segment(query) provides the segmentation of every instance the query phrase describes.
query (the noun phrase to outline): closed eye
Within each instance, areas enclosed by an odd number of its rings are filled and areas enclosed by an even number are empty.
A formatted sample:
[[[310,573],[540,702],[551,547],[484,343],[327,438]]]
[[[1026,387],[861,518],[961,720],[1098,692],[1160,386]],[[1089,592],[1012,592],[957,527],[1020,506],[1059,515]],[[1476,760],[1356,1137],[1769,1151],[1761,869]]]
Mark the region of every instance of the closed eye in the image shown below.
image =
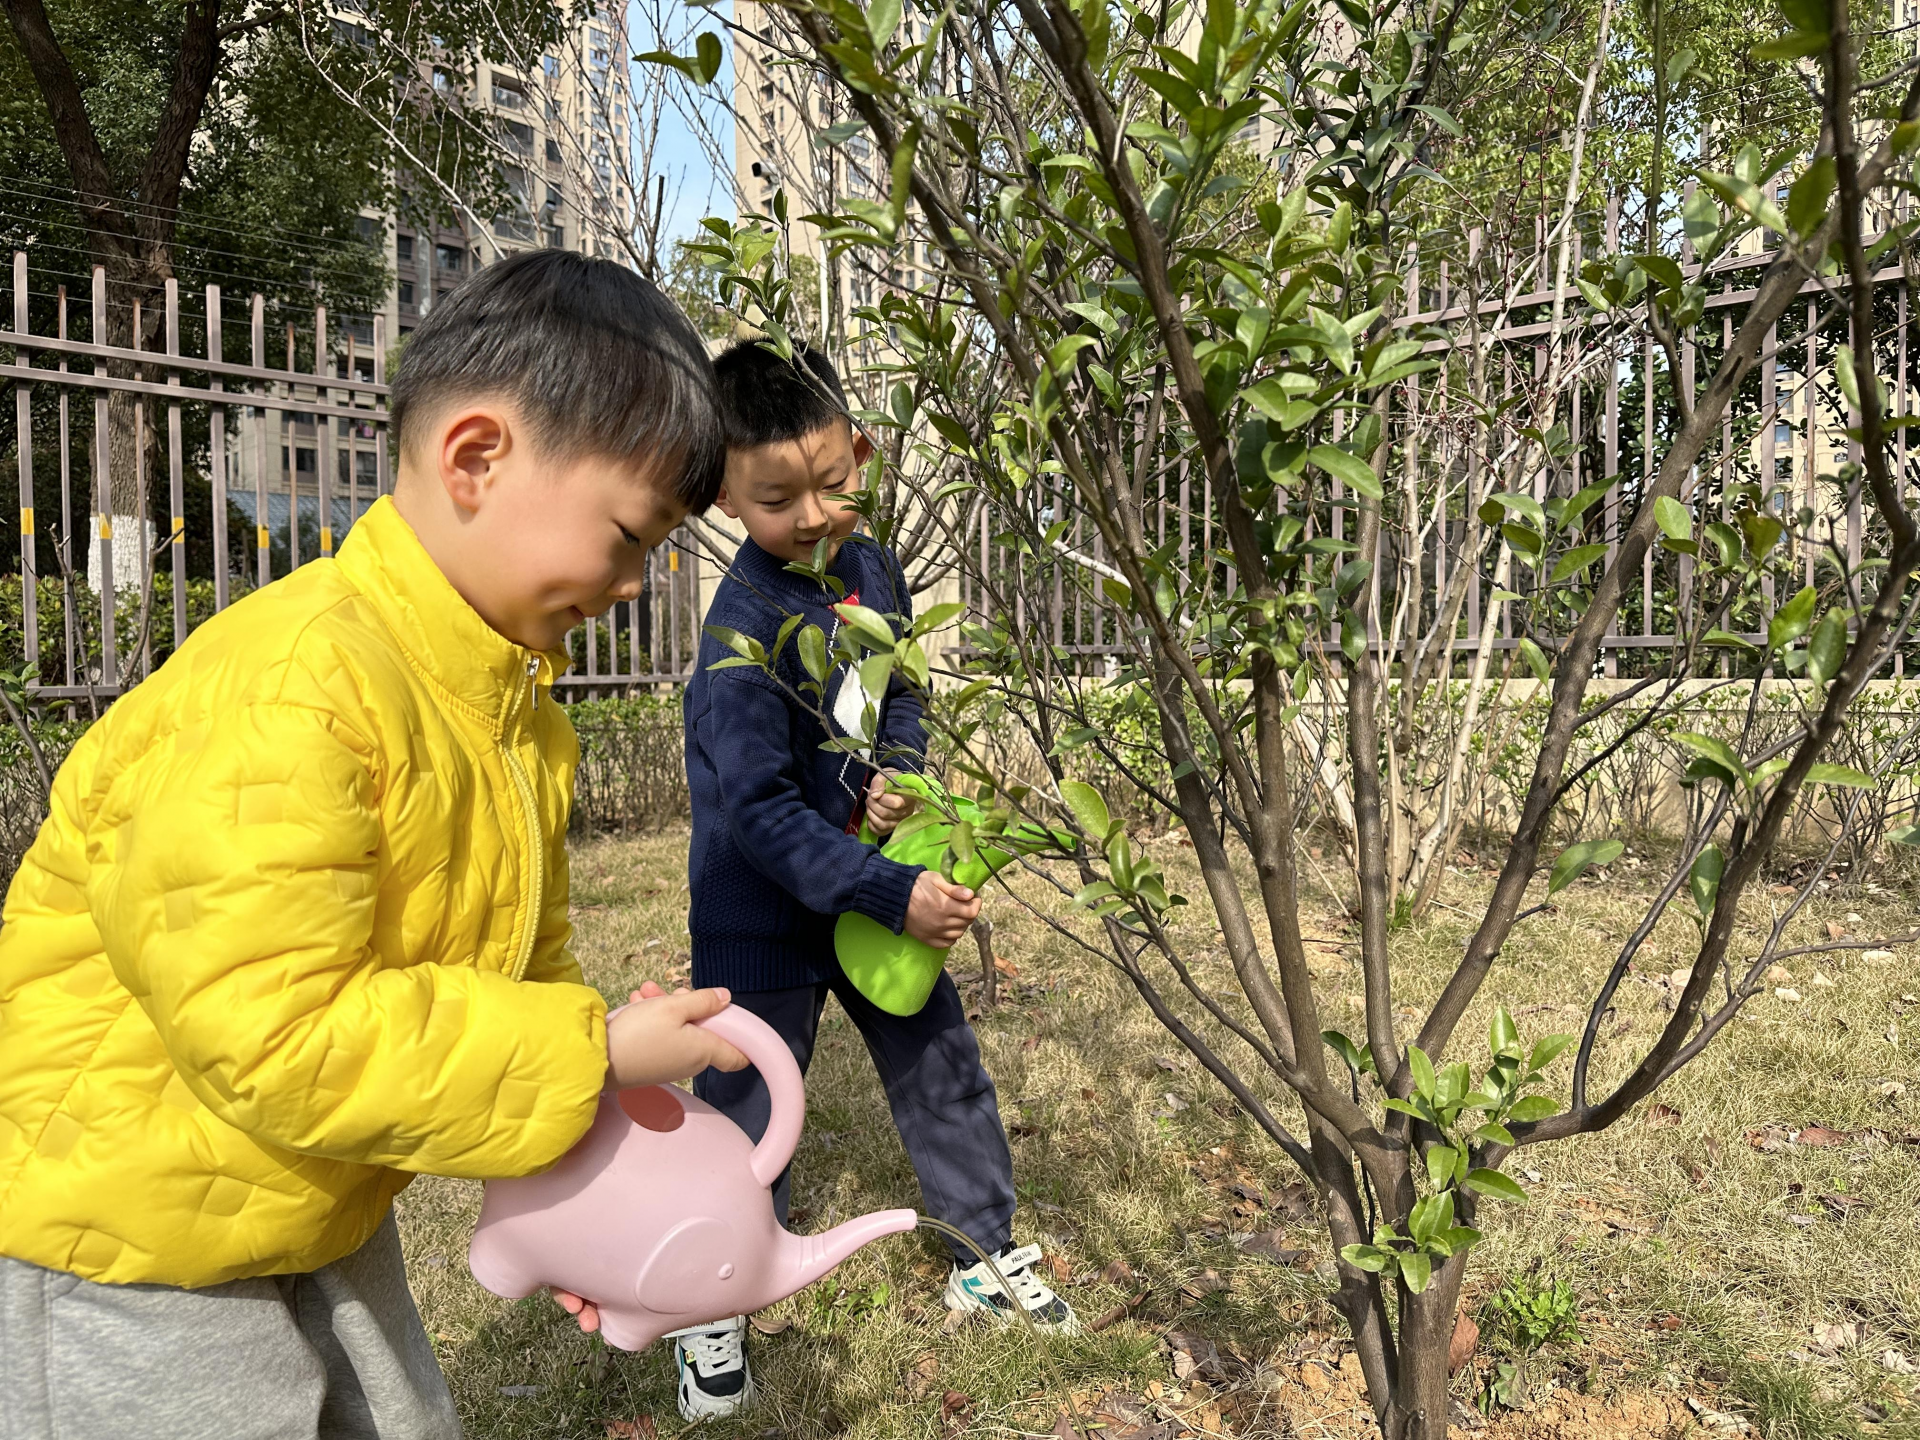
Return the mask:
[[[641,539],[628,530],[624,525],[620,525],[616,522],[618,528],[627,544],[638,546],[644,543]]]

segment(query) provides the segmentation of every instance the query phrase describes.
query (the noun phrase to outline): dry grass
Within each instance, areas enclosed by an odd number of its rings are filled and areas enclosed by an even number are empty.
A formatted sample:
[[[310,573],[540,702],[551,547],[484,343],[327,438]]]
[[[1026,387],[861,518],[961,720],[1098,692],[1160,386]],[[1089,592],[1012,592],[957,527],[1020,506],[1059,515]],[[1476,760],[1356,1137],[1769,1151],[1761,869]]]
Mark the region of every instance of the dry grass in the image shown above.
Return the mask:
[[[1771,1125],[1914,1134],[1920,1087],[1911,1058],[1920,1018],[1911,950],[1878,964],[1842,955],[1789,962],[1800,1002],[1766,996],[1659,1099],[1668,1110],[1635,1116],[1608,1134],[1518,1156],[1533,1202],[1484,1207],[1488,1244],[1475,1258],[1472,1307],[1508,1276],[1566,1279],[1580,1298],[1582,1339],[1533,1365],[1535,1380],[1596,1390],[1680,1388],[1782,1436],[1840,1435],[1883,1413],[1864,1433],[1912,1436],[1911,1382],[1881,1368],[1882,1350],[1920,1356],[1920,1145],[1865,1140],[1763,1153],[1744,1134]],[[1001,1006],[977,1026],[1013,1141],[1022,1208],[1015,1226],[1082,1278],[1123,1260],[1152,1292],[1135,1319],[1052,1348],[1054,1363],[1080,1393],[1172,1383],[1164,1331],[1202,1333],[1244,1364],[1237,1393],[1193,1413],[1237,1435],[1285,1435],[1277,1409],[1257,1398],[1278,1364],[1339,1349],[1322,1278],[1240,1252],[1235,1235],[1277,1228],[1324,1266],[1328,1247],[1314,1220],[1292,1222],[1262,1203],[1295,1177],[1268,1143],[1182,1055],[1118,979],[1000,895],[993,902],[997,949],[1018,968]],[[792,1327],[753,1341],[762,1405],[712,1436],[879,1437],[1048,1431],[1060,1404],[1023,1332],[942,1327],[943,1250],[927,1237],[904,1237],[868,1248],[828,1280],[775,1310]],[[583,1338],[546,1299],[507,1304],[478,1289],[464,1268],[478,1187],[428,1178],[405,1193],[399,1206],[415,1290],[473,1437],[604,1437],[610,1422],[653,1416],[662,1435],[679,1432],[665,1347],[630,1357]],[[795,1196],[810,1228],[919,1197],[864,1049],[836,1006],[830,1007],[810,1083],[810,1123],[797,1157]],[[590,979],[615,998],[645,977],[671,979],[685,970],[684,834],[586,842],[575,854],[578,948]],[[1629,862],[1520,929],[1455,1053],[1473,1058],[1495,998],[1513,1008],[1526,1038],[1582,1024],[1570,1011],[1615,954],[1643,888]],[[1438,918],[1396,936],[1396,965],[1408,1007],[1429,1000],[1461,947],[1483,878],[1469,873],[1452,883]],[[1635,976],[1623,988],[1596,1064],[1596,1085],[1630,1065],[1665,1017],[1661,984]],[[1898,894],[1832,893],[1801,924],[1806,944],[1832,919],[1865,936],[1908,929],[1914,907]],[[1357,1026],[1357,972],[1332,915],[1312,926],[1328,1025]],[[1864,1321],[1866,1342],[1829,1359],[1812,1352],[1813,1326]],[[1691,924],[1676,914],[1664,922],[1642,971],[1680,963]],[[1127,1290],[1092,1278],[1065,1290],[1084,1316],[1108,1309]],[[1203,953],[1212,932],[1201,905],[1187,911],[1188,939]],[[961,1417],[942,1417],[946,1391],[968,1398]],[[1184,853],[1169,841],[1164,855],[1178,880]]]

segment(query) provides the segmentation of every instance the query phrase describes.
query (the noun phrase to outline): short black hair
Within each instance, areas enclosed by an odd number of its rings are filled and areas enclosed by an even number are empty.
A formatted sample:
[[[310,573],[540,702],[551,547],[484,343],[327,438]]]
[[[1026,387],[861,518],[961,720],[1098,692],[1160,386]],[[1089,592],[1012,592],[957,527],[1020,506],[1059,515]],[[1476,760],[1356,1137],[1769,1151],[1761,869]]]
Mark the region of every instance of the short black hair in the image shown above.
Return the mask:
[[[726,350],[714,361],[727,447],[746,449],[799,439],[817,431],[838,418],[850,418],[846,396],[834,366],[820,350],[804,346],[795,348],[795,363],[789,363],[762,342],[747,339]]]
[[[564,457],[596,454],[648,460],[660,466],[677,498],[697,514],[712,504],[724,477],[725,444],[712,367],[705,345],[684,315],[650,281],[612,261],[559,250],[525,251],[483,268],[436,306],[407,339],[390,396],[390,425],[403,445],[409,420],[419,423],[448,403],[489,394],[511,399],[533,429],[536,442]]]

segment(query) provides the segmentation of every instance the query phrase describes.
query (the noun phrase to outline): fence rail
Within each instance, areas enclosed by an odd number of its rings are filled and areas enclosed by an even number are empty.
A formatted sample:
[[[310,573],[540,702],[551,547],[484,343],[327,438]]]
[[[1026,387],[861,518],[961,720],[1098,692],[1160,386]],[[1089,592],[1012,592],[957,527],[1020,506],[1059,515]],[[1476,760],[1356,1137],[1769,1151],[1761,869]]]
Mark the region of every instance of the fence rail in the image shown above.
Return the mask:
[[[202,306],[184,310],[177,281],[166,280],[160,325],[110,288],[104,269],[94,267],[85,305],[74,304],[64,284],[35,290],[31,254],[13,254],[11,328],[0,331],[0,384],[14,387],[13,446],[20,507],[13,541],[18,579],[0,582],[0,662],[26,676],[25,691],[35,698],[99,704],[141,680],[203,620],[300,565],[327,558],[375,499],[392,491],[386,317],[334,327],[322,305],[307,324],[284,324],[284,365],[270,364],[267,299],[254,292],[244,309],[246,364],[226,358],[227,343],[241,327],[224,310],[220,286],[207,285]],[[575,665],[560,683],[567,692],[605,694],[685,681],[694,660],[701,578],[698,558],[679,532],[652,557],[646,590],[568,636]],[[202,336],[200,355],[185,352],[186,332]]]

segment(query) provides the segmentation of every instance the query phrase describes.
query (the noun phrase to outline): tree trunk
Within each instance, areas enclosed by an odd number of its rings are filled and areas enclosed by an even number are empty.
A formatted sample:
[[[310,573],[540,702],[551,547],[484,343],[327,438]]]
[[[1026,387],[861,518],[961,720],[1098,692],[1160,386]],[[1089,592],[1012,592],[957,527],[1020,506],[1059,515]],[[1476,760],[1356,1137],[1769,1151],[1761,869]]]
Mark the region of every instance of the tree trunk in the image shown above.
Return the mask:
[[[1400,1287],[1396,1383],[1381,1424],[1386,1440],[1448,1440],[1450,1351],[1461,1281],[1465,1270],[1464,1256],[1457,1256],[1435,1271],[1427,1291],[1416,1297]]]

